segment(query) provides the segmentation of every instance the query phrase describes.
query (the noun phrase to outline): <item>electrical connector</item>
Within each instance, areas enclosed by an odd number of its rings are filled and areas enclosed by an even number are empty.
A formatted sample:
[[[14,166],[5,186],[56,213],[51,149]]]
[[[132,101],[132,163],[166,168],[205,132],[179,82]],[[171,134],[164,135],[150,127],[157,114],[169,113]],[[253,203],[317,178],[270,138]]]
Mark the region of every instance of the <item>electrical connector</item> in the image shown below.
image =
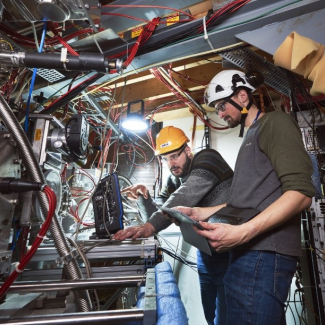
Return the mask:
[[[0,178],[0,193],[5,194],[24,192],[31,191],[39,191],[43,189],[44,184],[27,180],[21,179],[12,178],[8,177],[3,177],[5,178]]]

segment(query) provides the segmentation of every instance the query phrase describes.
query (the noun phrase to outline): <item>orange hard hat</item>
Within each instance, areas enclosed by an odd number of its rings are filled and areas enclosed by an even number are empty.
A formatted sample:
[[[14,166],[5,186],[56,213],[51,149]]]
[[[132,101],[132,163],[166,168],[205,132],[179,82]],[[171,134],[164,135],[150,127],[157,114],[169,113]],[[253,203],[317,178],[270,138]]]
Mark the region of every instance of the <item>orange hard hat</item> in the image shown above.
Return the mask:
[[[156,148],[155,155],[162,155],[176,150],[180,148],[186,143],[190,141],[183,131],[181,129],[171,126],[167,126],[161,130],[157,136],[156,141]]]

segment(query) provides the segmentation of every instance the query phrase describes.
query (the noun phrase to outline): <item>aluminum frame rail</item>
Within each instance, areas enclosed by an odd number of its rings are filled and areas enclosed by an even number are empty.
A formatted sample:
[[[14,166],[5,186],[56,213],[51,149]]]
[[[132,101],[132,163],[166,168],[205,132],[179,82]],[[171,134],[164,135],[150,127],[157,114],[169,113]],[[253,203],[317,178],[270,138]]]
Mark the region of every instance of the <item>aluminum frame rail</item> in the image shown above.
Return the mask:
[[[0,317],[0,323],[20,325],[42,325],[46,323],[49,323],[53,325],[74,324],[109,324],[118,325],[122,324],[133,325],[138,325],[141,321],[143,325],[152,325],[157,323],[157,314],[156,310],[157,306],[156,299],[157,299],[155,278],[155,269],[153,268],[148,269],[146,277],[135,277],[131,281],[125,280],[130,283],[136,280],[138,285],[144,278],[145,280],[145,296],[140,297],[144,300],[143,309],[128,309],[112,311],[102,311],[83,313],[70,313],[49,315],[33,316],[29,316],[17,318]],[[75,286],[75,281],[60,281],[63,285],[62,290],[68,289],[69,286],[73,286],[73,290],[86,289],[82,284],[93,285],[91,279],[86,279],[86,281],[78,281]],[[39,285],[33,289],[33,284],[29,285],[25,284],[31,291],[38,292],[38,289],[45,289],[43,284],[43,288],[39,287]],[[100,281],[96,280],[93,289],[97,289],[97,286],[101,285]],[[15,290],[15,285],[13,285],[13,290]],[[54,291],[51,289],[47,291]],[[56,287],[58,282],[55,283]],[[80,284],[82,287],[78,287]]]
[[[119,242],[103,240],[102,241],[106,245],[99,245],[90,250],[86,255],[88,259],[104,259],[111,258],[109,259],[128,258],[144,258],[142,259],[151,258],[149,259],[155,258],[156,254],[156,250],[159,245],[158,241],[154,240],[152,236],[152,238],[147,238],[131,241],[133,240]],[[56,260],[58,257],[56,249],[52,246],[43,245],[39,247],[35,254],[31,260],[31,262],[47,261]],[[91,246],[91,244],[97,243],[101,243],[101,239],[96,241],[82,241],[83,246],[86,248]]]
[[[116,266],[116,265],[104,267],[92,267],[92,278],[120,277],[128,277],[143,276],[146,271],[143,264],[134,264],[132,265],[122,265]],[[21,281],[33,281],[37,278],[39,281],[48,280],[58,280],[62,279],[62,268],[57,268],[53,269],[50,268],[46,269],[38,269],[34,270],[32,269],[24,271],[21,276]],[[85,279],[87,276],[85,268],[81,267],[81,271]]]
[[[68,281],[44,281],[38,282],[34,281],[22,282],[17,282],[11,285],[9,289],[8,288],[8,293],[24,293],[45,292],[78,290],[90,290],[101,289],[105,287],[113,288],[120,287],[136,287],[140,285],[146,278],[142,276],[134,276],[132,277],[121,277],[99,278],[94,279],[92,278],[78,280]]]
[[[5,324],[26,325],[40,325],[49,324],[53,325],[74,324],[99,324],[108,325],[106,324],[120,325],[124,324],[131,325],[135,325],[142,321],[144,317],[144,310],[130,309],[129,310],[125,309],[126,310],[110,311],[103,311],[87,313],[74,313],[60,314],[40,316],[14,318],[0,318],[0,321],[4,321]]]

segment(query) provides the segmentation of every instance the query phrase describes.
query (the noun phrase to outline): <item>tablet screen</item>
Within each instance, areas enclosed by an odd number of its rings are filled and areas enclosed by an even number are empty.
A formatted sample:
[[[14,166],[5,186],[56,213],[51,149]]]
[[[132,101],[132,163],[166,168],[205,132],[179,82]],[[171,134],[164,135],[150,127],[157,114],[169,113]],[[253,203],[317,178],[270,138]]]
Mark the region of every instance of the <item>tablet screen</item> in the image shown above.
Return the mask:
[[[200,229],[204,230],[204,229],[197,221],[192,219],[187,215],[180,211],[165,207],[160,207],[155,204],[157,207],[159,209],[164,212],[165,212],[174,218],[181,222],[196,226],[197,227]]]

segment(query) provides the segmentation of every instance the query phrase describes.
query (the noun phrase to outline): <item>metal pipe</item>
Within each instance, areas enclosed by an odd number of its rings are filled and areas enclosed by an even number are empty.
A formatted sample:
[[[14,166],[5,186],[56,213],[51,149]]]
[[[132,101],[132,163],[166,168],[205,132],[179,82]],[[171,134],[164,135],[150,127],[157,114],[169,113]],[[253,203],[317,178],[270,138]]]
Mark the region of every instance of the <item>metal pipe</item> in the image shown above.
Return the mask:
[[[136,287],[146,279],[142,276],[129,276],[127,277],[121,277],[99,278],[92,278],[79,280],[67,281],[48,281],[36,282],[32,281],[20,282],[13,283],[7,292],[14,293],[22,293],[29,292],[27,293],[40,292],[47,292],[65,290],[69,290],[96,289],[100,289],[104,287],[108,287],[112,288],[119,287]],[[0,286],[3,284],[1,282]]]
[[[111,311],[105,311],[86,313],[60,314],[51,315],[47,316],[31,316],[19,318],[6,318],[0,317],[0,322],[3,324],[28,325],[40,325],[49,324],[53,325],[74,324],[101,324],[105,325],[109,324],[118,325],[124,324],[133,325],[138,324],[143,321],[144,317],[144,311],[141,309],[123,309],[125,310]]]
[[[44,184],[46,183],[43,173],[34,154],[30,143],[24,131],[7,103],[0,94],[0,117],[15,141],[21,156],[24,165],[29,176],[30,180]],[[67,262],[67,257],[69,257],[71,252],[71,248],[68,243],[55,212],[50,226],[50,230],[52,234],[55,246],[60,256],[65,262],[64,266],[68,279],[74,280],[83,278],[80,267],[74,258]],[[91,310],[91,302],[89,294],[87,291],[78,291],[74,292],[77,311],[82,311],[86,312]],[[43,215],[47,215],[48,209],[48,202],[44,192],[37,192],[37,195],[41,209]],[[41,216],[39,221],[43,222],[43,216]]]
[[[22,28],[17,31],[18,34],[21,35],[25,36],[33,32],[33,27],[31,23],[30,27],[28,24],[26,27]],[[34,23],[34,26],[35,30],[41,30],[44,24],[43,22],[38,22],[40,23]]]

